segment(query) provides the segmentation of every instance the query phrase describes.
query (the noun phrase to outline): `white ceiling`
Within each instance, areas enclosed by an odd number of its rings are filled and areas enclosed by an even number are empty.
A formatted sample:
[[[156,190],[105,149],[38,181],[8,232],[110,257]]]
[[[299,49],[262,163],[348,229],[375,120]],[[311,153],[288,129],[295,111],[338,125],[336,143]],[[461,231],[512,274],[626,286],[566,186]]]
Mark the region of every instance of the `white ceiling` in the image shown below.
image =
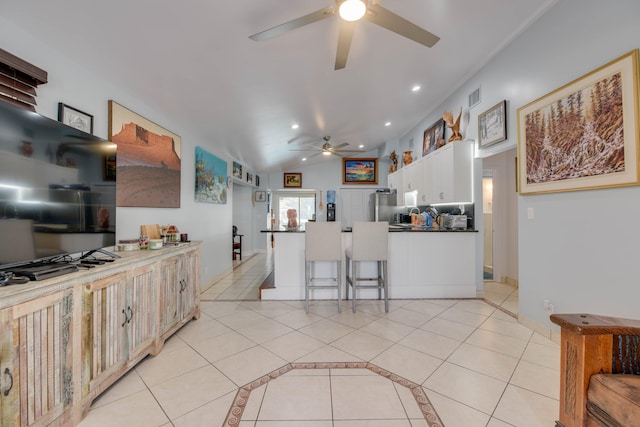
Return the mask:
[[[214,152],[241,162],[262,173],[299,168],[303,153],[288,150],[307,147],[306,143],[321,145],[323,136],[331,135],[333,144],[348,142],[353,150],[360,144],[371,150],[390,140],[402,137],[479,68],[557,0],[385,0],[382,6],[439,36],[441,40],[431,49],[368,22],[358,22],[346,68],[334,72],[339,17],[325,19],[270,40],[256,42],[249,39],[249,35],[328,6],[334,0],[186,0],[111,0],[107,1],[65,0],[49,1],[23,0],[2,2],[3,16],[17,23],[27,23],[30,32],[48,44],[76,56],[88,67],[141,98],[203,139],[196,144],[206,146],[209,140]],[[415,94],[410,89],[418,83],[423,89]],[[322,162],[325,156],[316,156],[309,162]],[[301,126],[296,131],[290,128],[294,122]]]

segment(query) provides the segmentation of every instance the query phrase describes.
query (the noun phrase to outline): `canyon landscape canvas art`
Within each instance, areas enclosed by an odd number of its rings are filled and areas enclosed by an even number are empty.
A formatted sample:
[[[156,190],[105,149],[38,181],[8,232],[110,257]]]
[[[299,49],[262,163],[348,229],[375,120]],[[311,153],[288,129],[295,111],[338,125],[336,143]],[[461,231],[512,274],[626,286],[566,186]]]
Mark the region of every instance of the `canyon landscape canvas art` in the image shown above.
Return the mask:
[[[117,189],[116,205],[120,207],[180,208],[181,141],[180,137],[113,101],[109,101],[109,139],[117,145],[116,176]]]

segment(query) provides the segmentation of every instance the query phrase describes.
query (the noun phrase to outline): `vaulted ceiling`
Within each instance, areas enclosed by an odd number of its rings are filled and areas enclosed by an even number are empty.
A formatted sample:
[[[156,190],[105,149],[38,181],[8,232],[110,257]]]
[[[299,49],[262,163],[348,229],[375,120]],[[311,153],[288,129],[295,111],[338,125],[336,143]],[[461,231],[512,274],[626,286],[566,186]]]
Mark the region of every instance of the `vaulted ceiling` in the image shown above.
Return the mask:
[[[247,36],[331,5],[334,0],[187,0],[115,0],[96,2],[81,0],[38,1],[22,0],[2,3],[3,16],[17,23],[25,23],[33,35],[66,54],[77,56],[79,63],[135,94],[202,138],[198,143],[262,172],[299,168],[304,152],[289,150],[322,144],[322,136],[331,135],[333,144],[350,143],[345,149],[356,149],[362,143],[368,151],[404,135],[494,55],[551,6],[557,0],[378,0],[379,5],[441,37],[436,45],[429,48],[366,21],[357,22],[346,68],[334,71],[339,17],[322,20],[268,40],[255,42]],[[321,162],[325,156],[316,156],[308,162]],[[416,84],[422,87],[417,93],[411,90]]]

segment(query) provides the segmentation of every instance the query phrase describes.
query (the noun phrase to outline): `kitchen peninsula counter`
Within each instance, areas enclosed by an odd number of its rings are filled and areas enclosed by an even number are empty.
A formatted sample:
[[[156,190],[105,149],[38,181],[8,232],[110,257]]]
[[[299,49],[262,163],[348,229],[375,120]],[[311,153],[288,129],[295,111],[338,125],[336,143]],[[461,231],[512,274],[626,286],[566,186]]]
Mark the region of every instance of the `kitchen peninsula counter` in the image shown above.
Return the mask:
[[[477,230],[435,230],[425,227],[397,227],[391,226],[389,236],[389,256],[388,260],[389,282],[389,295],[390,299],[415,298],[472,298],[476,296],[476,282],[483,279],[475,276]],[[274,288],[263,289],[261,298],[265,300],[304,300],[304,253],[305,245],[304,230],[267,230],[263,233],[273,233],[274,243]],[[336,271],[335,263],[320,263],[315,263],[314,277],[335,277]],[[315,289],[312,295],[312,299],[336,299],[335,289]],[[342,235],[343,250],[351,246],[352,234],[350,228],[344,228]],[[363,276],[376,276],[375,262],[363,263]],[[377,298],[377,290],[366,290],[359,291],[362,298]],[[342,265],[343,279],[346,265],[343,257]]]
[[[389,232],[422,232],[461,233],[477,233],[477,230],[469,229],[436,229],[432,227],[428,227],[416,225],[412,226],[399,226],[389,225]],[[285,229],[274,229],[276,230],[269,229],[261,230],[262,233],[303,233],[305,232],[303,228],[291,229],[293,230]],[[348,233],[352,232],[351,227],[347,227],[342,229],[342,233]]]

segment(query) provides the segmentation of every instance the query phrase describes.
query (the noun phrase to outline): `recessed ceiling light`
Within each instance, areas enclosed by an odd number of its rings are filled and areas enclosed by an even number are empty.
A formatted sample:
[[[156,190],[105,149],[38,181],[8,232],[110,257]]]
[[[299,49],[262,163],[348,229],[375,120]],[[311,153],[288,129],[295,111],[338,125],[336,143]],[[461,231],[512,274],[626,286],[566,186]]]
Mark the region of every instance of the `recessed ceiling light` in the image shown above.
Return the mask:
[[[361,149],[365,147],[363,146],[365,145],[361,144],[357,147]]]
[[[306,156],[305,158],[302,158],[302,161],[306,161],[307,160]]]
[[[391,122],[386,122],[385,125],[385,127],[389,127],[391,124]]]
[[[412,87],[412,91],[415,92],[419,91],[421,88],[421,86],[419,85],[415,85]]]
[[[299,127],[299,125],[298,124],[294,124],[290,127],[293,129],[298,129]]]

